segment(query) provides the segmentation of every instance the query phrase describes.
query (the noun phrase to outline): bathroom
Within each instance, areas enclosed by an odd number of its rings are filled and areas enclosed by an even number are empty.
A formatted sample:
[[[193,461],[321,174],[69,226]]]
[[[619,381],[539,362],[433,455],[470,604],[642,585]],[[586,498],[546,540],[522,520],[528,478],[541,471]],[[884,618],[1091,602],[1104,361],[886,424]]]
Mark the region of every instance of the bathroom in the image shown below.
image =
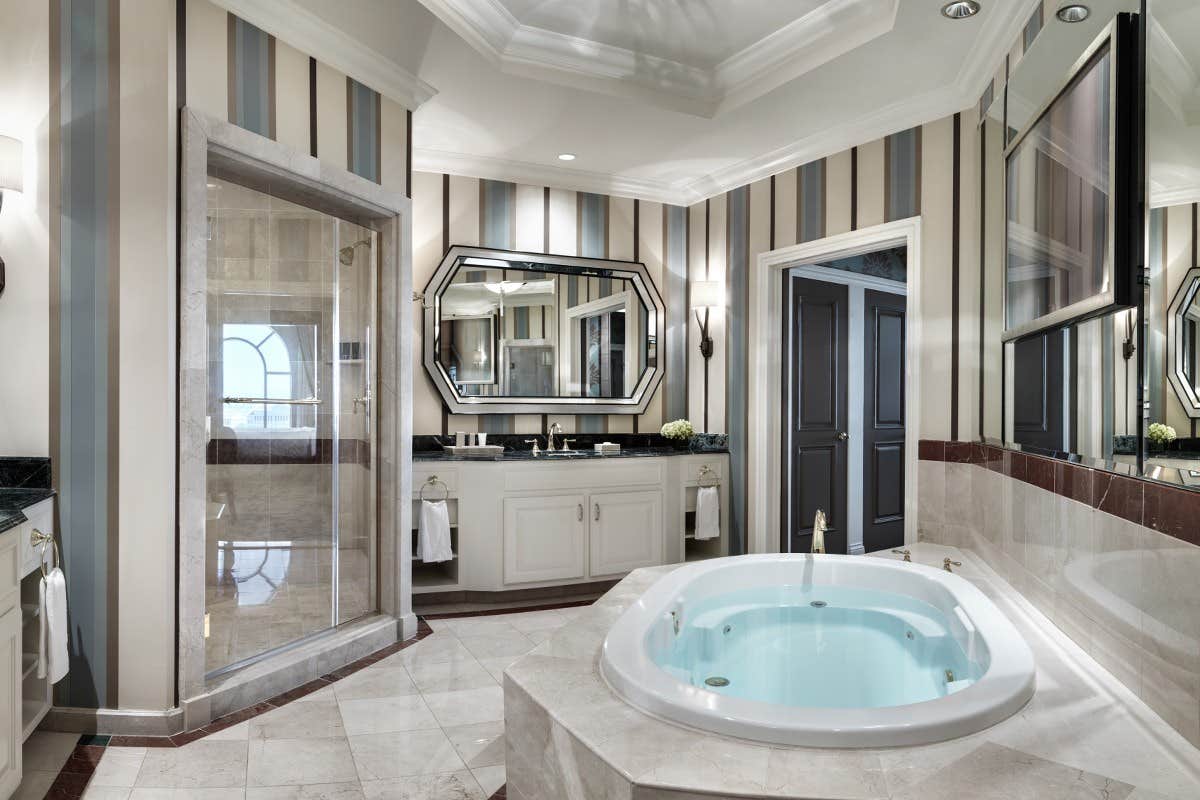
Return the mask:
[[[134,5],[107,0],[1,1],[0,194],[0,534],[1,662],[0,797],[178,798],[1093,797],[1182,800],[1200,796],[1200,594],[1190,568],[1200,541],[1200,238],[1200,149],[1191,128],[1200,61],[1189,0],[860,0],[682,4],[483,0],[196,0]]]

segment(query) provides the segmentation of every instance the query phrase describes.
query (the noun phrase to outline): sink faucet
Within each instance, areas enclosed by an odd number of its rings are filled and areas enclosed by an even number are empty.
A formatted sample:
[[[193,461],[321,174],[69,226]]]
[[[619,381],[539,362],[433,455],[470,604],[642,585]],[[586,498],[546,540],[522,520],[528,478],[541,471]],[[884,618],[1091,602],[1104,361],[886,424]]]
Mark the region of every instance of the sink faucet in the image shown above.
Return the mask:
[[[547,450],[552,452],[558,449],[555,445],[555,434],[561,436],[563,432],[561,426],[558,422],[555,422],[549,427]]]
[[[818,509],[815,515],[813,529],[811,549],[811,553],[825,553],[825,548],[824,535],[827,529],[827,524],[826,517],[823,511]]]

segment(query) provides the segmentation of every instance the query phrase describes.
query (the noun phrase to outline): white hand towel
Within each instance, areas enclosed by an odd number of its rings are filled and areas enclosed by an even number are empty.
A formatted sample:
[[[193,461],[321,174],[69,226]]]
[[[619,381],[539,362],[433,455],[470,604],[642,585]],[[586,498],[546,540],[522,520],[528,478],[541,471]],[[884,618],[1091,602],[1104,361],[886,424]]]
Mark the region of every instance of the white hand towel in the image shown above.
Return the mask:
[[[426,563],[436,563],[453,559],[448,509],[445,501],[432,501],[422,500],[419,519],[419,558]]]
[[[40,611],[39,659],[37,677],[48,678],[51,684],[59,682],[68,673],[68,649],[67,645],[68,629],[66,588],[65,576],[60,568],[54,567],[46,577],[41,578],[39,593]]]
[[[699,487],[697,491],[696,520],[695,540],[706,540],[720,537],[720,520],[719,493],[717,487]]]

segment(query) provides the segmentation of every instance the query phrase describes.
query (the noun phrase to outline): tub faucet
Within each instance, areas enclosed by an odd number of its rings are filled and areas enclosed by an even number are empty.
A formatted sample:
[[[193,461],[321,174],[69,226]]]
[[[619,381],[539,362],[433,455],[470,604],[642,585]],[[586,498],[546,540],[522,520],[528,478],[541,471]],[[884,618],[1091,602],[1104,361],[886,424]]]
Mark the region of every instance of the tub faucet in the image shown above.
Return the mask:
[[[813,529],[811,548],[810,552],[814,554],[820,553],[825,554],[825,546],[824,535],[827,529],[827,524],[826,517],[823,511],[818,509],[815,515]]]
[[[909,549],[893,549],[891,552],[895,554],[902,554],[904,562],[911,562],[911,553]]]
[[[947,557],[944,560],[943,564],[945,571],[952,572],[951,566],[959,567],[963,564],[959,561],[953,561],[951,558]]]

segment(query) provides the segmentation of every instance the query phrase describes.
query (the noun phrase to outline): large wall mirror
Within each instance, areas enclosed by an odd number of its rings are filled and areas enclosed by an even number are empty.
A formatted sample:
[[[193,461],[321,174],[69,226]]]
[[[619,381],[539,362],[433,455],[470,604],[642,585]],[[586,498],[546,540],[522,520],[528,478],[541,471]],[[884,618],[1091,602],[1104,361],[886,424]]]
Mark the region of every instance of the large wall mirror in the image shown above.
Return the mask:
[[[663,374],[658,342],[665,323],[663,301],[643,265],[638,263],[455,246],[449,249],[425,290],[425,365],[452,413],[643,413]]]
[[[1148,198],[1146,267],[1144,282],[1145,348],[1143,473],[1146,477],[1200,489],[1200,386],[1197,349],[1200,324],[1200,262],[1197,239],[1200,192],[1200,5],[1193,0],[1147,0],[1146,127],[1146,155]]]

